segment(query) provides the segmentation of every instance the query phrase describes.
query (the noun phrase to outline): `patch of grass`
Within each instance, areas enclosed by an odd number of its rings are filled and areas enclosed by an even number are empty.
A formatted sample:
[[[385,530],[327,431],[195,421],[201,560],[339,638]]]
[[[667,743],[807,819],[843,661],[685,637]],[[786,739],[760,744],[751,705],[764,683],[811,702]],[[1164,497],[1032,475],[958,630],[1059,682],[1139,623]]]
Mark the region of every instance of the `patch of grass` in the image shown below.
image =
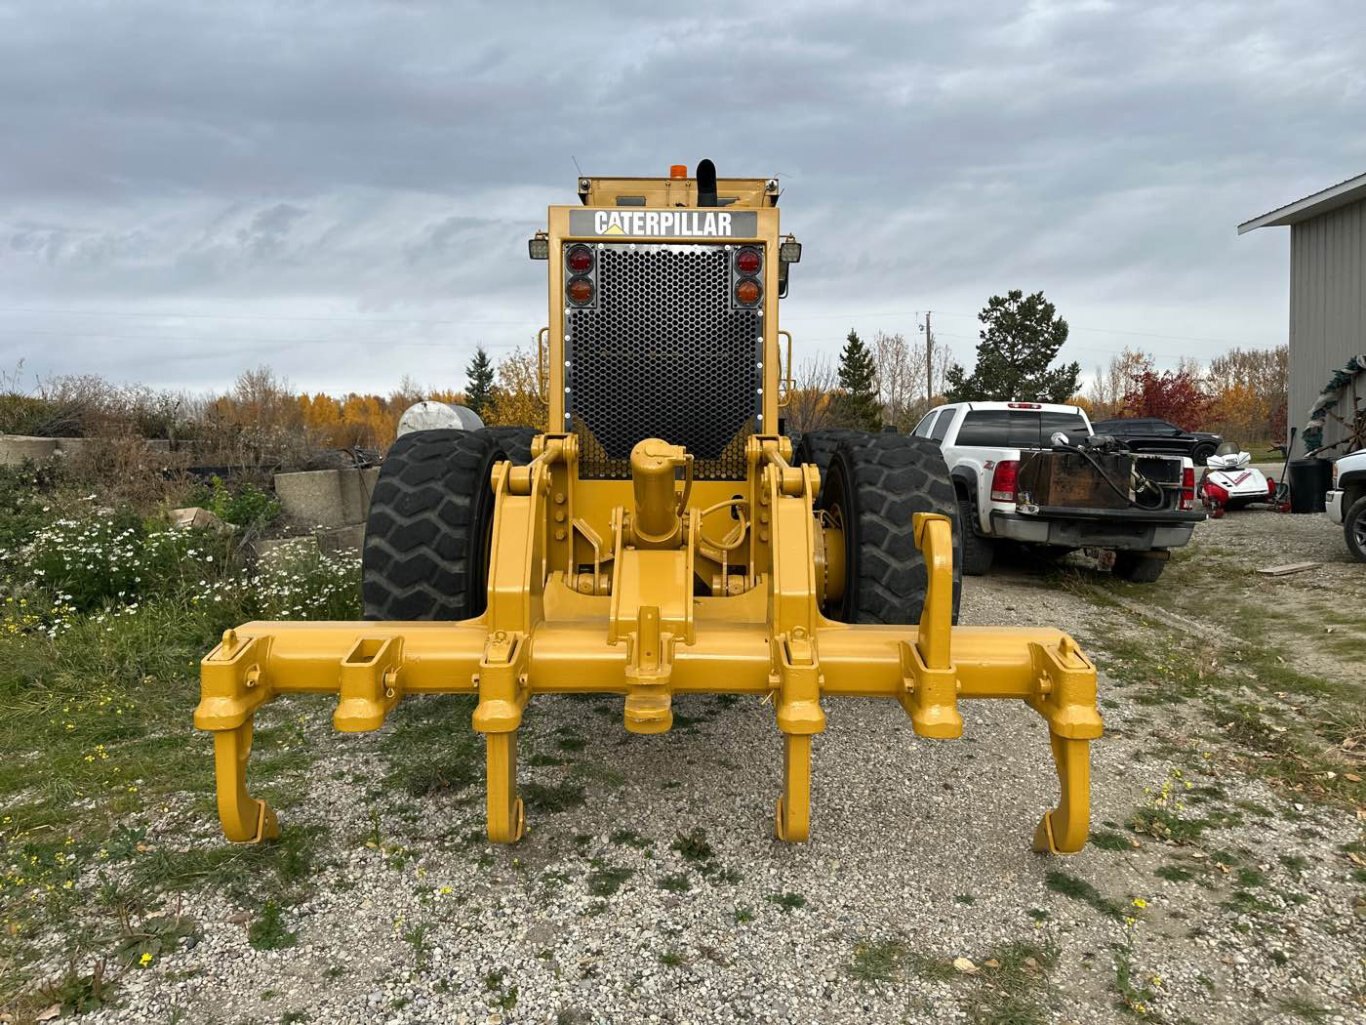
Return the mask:
[[[1045,883],[1049,890],[1059,894],[1087,904],[1103,915],[1117,920],[1123,918],[1124,912],[1121,906],[1111,899],[1104,896],[1090,883],[1069,873],[1055,869],[1049,870],[1045,878]]]
[[[256,919],[252,921],[248,931],[248,942],[256,950],[276,950],[289,948],[297,944],[297,935],[287,929],[280,906],[274,901],[267,901]]]
[[[1291,1015],[1303,1021],[1316,1023],[1328,1020],[1332,1013],[1330,1009],[1320,1006],[1314,1001],[1306,997],[1298,995],[1292,995],[1277,1000],[1277,1006],[1283,1013]]]
[[[681,953],[674,949],[670,948],[659,955],[658,959],[661,964],[667,967],[675,968],[683,966],[687,963],[686,959]]]
[[[714,856],[714,850],[707,841],[705,831],[699,827],[692,830],[686,834],[679,833],[671,845],[671,849],[680,854],[686,862],[701,863],[711,860]]]
[[[560,750],[568,752],[581,752],[587,747],[587,740],[581,736],[573,735],[561,736],[557,741],[557,746]]]
[[[528,808],[539,812],[558,812],[580,807],[586,803],[586,792],[584,786],[571,782],[565,782],[556,784],[525,783],[521,788],[523,798]]]
[[[737,906],[733,914],[734,921],[738,924],[747,924],[755,921],[755,914],[752,909],[746,906]]]
[[[1192,844],[1201,837],[1210,822],[1203,818],[1185,818],[1176,811],[1168,808],[1146,806],[1135,810],[1131,818],[1130,827],[1136,832],[1180,844]]]
[[[475,700],[468,695],[432,695],[402,701],[390,718],[391,728],[385,732],[381,745],[390,765],[388,781],[412,797],[425,797],[442,794],[456,794],[482,779],[483,760],[479,748],[479,741],[470,724]]]
[[[994,950],[980,965],[980,974],[974,977],[976,984],[965,1003],[965,1009],[973,1025],[1043,1025],[1050,1020],[1050,1001],[1049,974],[1057,964],[1058,952],[1052,944],[1042,945],[1026,941],[1014,941]]]
[[[1128,932],[1124,943],[1113,944],[1114,990],[1119,999],[1120,1008],[1140,1018],[1147,1018],[1157,997],[1156,991],[1137,977],[1133,962],[1133,933]]]
[[[594,869],[588,877],[587,884],[588,891],[592,896],[603,897],[611,896],[618,892],[621,886],[635,874],[635,870],[629,867],[604,865]]]
[[[1110,851],[1128,851],[1133,849],[1133,845],[1130,840],[1119,833],[1103,829],[1092,830],[1090,837],[1090,843],[1100,849]]]
[[[1220,906],[1236,914],[1254,914],[1260,912],[1268,912],[1277,910],[1275,906],[1245,889],[1240,889],[1233,892],[1226,901],[1222,902]]]
[[[657,885],[660,889],[674,893],[681,893],[690,891],[692,887],[691,882],[687,874],[683,873],[665,875],[657,881]]]
[[[1185,882],[1195,877],[1192,872],[1185,868],[1172,864],[1164,864],[1153,871],[1155,875],[1165,880],[1176,883]]]
[[[766,899],[780,908],[786,913],[803,908],[806,904],[806,899],[800,894],[791,892],[767,894]]]
[[[954,898],[954,902],[969,906],[974,904],[976,898],[970,894],[957,894]]]
[[[848,972],[854,978],[864,982],[887,983],[897,978],[907,951],[906,944],[899,938],[856,944]]]
[[[421,969],[426,967],[431,946],[428,940],[428,934],[430,930],[430,923],[420,922],[415,924],[403,932],[402,937],[413,949],[417,967]]]
[[[518,1000],[518,987],[515,985],[504,987],[506,972],[500,969],[491,971],[485,974],[484,979],[485,990],[491,994],[491,999],[494,1005],[504,1010],[511,1010],[515,1008]]]
[[[59,1004],[64,1015],[78,1015],[95,1011],[106,1005],[112,999],[114,987],[110,980],[105,978],[105,961],[97,960],[89,973],[78,970],[74,961],[69,962],[62,975],[57,979],[38,988],[38,994],[43,1005]]]
[[[621,846],[628,846],[640,850],[644,850],[653,846],[654,841],[629,829],[617,829],[608,837],[611,843]]]

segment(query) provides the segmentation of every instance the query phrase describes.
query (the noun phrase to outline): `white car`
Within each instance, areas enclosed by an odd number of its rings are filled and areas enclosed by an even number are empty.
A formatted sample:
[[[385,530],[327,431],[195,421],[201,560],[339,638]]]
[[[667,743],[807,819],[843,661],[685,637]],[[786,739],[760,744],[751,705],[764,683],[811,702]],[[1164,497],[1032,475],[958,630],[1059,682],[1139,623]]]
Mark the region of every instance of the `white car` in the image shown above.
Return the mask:
[[[1326,511],[1331,521],[1343,525],[1346,544],[1356,559],[1366,562],[1366,448],[1338,459],[1334,464],[1332,488],[1326,493]]]

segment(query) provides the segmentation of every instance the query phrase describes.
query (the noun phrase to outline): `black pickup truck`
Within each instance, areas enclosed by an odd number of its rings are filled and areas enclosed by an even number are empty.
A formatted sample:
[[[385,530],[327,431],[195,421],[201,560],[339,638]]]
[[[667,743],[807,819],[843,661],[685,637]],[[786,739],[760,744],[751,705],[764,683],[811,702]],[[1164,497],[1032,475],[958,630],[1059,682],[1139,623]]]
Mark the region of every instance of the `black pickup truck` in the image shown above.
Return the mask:
[[[1197,466],[1203,466],[1210,456],[1214,455],[1223,438],[1215,433],[1186,431],[1167,421],[1154,418],[1116,418],[1092,423],[1095,434],[1113,436],[1132,452],[1155,452],[1176,454],[1189,456]]]

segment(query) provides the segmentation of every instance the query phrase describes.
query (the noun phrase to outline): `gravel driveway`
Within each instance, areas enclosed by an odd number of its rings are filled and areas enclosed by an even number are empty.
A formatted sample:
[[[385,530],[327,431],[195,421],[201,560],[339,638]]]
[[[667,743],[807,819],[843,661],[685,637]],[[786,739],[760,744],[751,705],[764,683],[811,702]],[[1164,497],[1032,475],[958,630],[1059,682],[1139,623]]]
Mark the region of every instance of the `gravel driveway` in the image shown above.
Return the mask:
[[[1011,564],[964,587],[965,623],[1063,626],[1098,655],[1108,735],[1093,746],[1095,844],[1070,859],[1031,854],[1031,832],[1056,790],[1043,722],[1020,704],[964,702],[965,737],[956,743],[919,740],[895,704],[865,700],[828,701],[829,729],[816,740],[811,842],[786,846],[772,839],[772,813],[780,782],[780,743],[771,708],[752,700],[680,699],[683,727],[659,738],[625,735],[613,702],[537,697],[527,717],[532,752],[522,780],[572,808],[530,808],[527,839],[512,849],[484,844],[479,785],[414,796],[384,781],[396,755],[378,736],[340,737],[327,730],[328,703],[299,700],[273,707],[274,721],[300,716],[317,759],[296,777],[282,776],[284,822],[321,827],[311,894],[281,911],[295,946],[261,951],[248,943],[247,920],[261,912],[211,890],[187,895],[179,909],[199,922],[199,942],[123,979],[123,1005],[87,1016],[91,1022],[1068,1022],[1125,1020],[1216,1022],[1366,1022],[1366,880],[1362,812],[1339,800],[1318,800],[1231,764],[1238,746],[1197,702],[1166,701],[1129,657],[1123,679],[1104,658],[1122,640],[1174,644],[1168,624],[1135,621],[1132,590],[1105,599],[1106,579],[1081,567],[1056,571]],[[1195,559],[1261,530],[1236,514],[1200,527]],[[1265,528],[1295,561],[1284,531],[1289,522],[1305,543],[1332,543],[1323,517],[1273,517]],[[207,822],[201,836],[161,835],[148,842],[210,849],[221,843]],[[396,716],[422,715],[423,702],[411,701]],[[466,729],[452,705],[453,732]]]

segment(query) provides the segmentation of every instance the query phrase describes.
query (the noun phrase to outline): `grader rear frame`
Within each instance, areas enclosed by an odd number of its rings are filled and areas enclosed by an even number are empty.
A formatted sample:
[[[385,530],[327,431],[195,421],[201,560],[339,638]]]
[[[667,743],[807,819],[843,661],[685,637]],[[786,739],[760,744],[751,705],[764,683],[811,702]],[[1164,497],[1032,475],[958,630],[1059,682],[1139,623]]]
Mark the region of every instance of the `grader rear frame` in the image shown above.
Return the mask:
[[[693,178],[677,165],[668,179],[579,179],[580,207],[551,207],[548,228],[530,240],[530,255],[549,264],[549,326],[540,337],[548,430],[423,431],[400,438],[387,456],[374,493],[363,558],[366,620],[358,622],[251,622],[230,630],[203,660],[196,727],[214,732],[219,815],[228,840],[253,843],[279,835],[274,811],[247,791],[246,772],[255,710],[277,695],[294,692],[336,693],[334,727],[346,733],[378,729],[402,697],[434,693],[477,695],[472,727],[486,736],[488,838],[513,843],[524,834],[524,811],[517,789],[517,735],[526,702],[535,693],[596,692],[622,695],[624,728],[640,735],[670,730],[673,695],[701,691],[770,697],[785,744],[775,832],[789,842],[808,838],[812,739],[825,728],[824,697],[883,697],[897,700],[922,738],[960,737],[959,698],[1018,698],[1046,720],[1062,796],[1034,831],[1034,849],[1065,854],[1083,847],[1089,823],[1089,742],[1101,735],[1094,668],[1071,638],[1057,630],[959,627],[954,493],[937,446],[920,438],[851,432],[806,435],[796,449],[779,425],[791,384],[791,338],[777,328],[778,301],[801,246],[779,232],[776,179],[718,179],[706,160]]]

